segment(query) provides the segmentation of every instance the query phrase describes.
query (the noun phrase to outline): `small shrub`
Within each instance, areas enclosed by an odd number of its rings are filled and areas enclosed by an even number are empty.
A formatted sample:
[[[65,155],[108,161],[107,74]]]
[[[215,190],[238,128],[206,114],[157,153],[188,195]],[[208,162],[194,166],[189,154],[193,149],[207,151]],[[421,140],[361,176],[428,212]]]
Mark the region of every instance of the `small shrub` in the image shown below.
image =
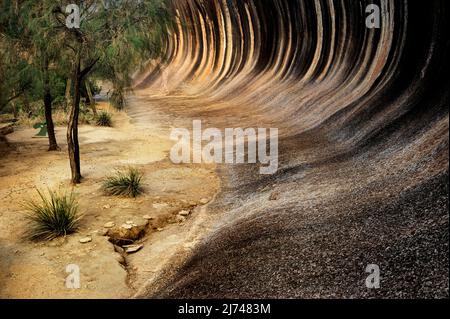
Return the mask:
[[[112,118],[111,114],[105,111],[101,111],[98,115],[96,120],[96,124],[99,126],[110,127],[112,126]]]
[[[73,233],[78,229],[81,217],[78,212],[78,205],[74,196],[73,193],[59,193],[49,190],[49,197],[45,197],[40,191],[38,191],[41,201],[37,202],[33,201],[28,202],[25,206],[28,211],[27,219],[29,220],[29,228],[25,234],[26,238],[33,240],[51,240],[55,238]]]
[[[110,103],[114,108],[118,110],[122,110],[125,108],[126,104],[125,93],[123,92],[124,91],[119,89],[113,91],[110,97]]]
[[[109,195],[133,197],[134,198],[141,194],[143,191],[141,185],[141,180],[143,176],[136,168],[129,168],[124,171],[117,171],[115,175],[107,178],[103,185],[103,190]]]

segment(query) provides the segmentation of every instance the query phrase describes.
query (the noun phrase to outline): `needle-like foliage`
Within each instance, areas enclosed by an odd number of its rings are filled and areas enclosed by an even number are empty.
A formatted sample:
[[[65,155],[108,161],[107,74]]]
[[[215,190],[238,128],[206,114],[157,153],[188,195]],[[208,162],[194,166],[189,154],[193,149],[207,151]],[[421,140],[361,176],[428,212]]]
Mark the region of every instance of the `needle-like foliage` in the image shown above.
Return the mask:
[[[115,175],[108,177],[104,183],[103,186],[104,191],[109,195],[121,196],[132,197],[134,198],[141,194],[143,191],[141,184],[141,182],[143,175],[135,168],[131,167],[124,171],[117,171]]]
[[[101,111],[97,116],[96,121],[97,126],[110,127],[112,126],[112,118],[111,114],[105,111]]]
[[[28,210],[27,218],[29,222],[29,227],[25,234],[25,238],[32,240],[51,240],[58,237],[67,235],[76,232],[79,226],[81,216],[78,211],[78,205],[73,193],[60,193],[49,190],[47,197],[38,190],[40,201],[30,201],[25,204],[25,208]]]

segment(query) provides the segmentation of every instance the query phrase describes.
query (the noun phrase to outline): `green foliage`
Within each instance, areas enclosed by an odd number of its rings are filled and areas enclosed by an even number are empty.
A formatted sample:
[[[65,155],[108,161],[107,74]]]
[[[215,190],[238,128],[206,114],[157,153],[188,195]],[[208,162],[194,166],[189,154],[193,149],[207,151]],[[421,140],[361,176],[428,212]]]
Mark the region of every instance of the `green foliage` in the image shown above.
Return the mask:
[[[0,112],[12,101],[21,96],[26,90],[30,88],[33,80],[33,69],[28,64],[25,58],[19,55],[19,53],[14,46],[9,43],[7,38],[0,35]]]
[[[82,15],[80,29],[68,29],[65,23],[66,19],[65,7],[68,1],[58,0],[20,0],[2,0],[0,6],[0,108],[4,108],[12,98],[26,91],[31,102],[42,99],[43,89],[42,79],[44,69],[49,72],[51,92],[53,99],[64,96],[66,79],[73,75],[73,67],[80,56],[81,71],[91,64],[96,65],[89,73],[92,78],[107,80],[113,83],[114,89],[113,104],[120,109],[124,107],[125,96],[132,82],[131,76],[146,60],[159,56],[163,47],[163,40],[172,23],[169,0],[115,1],[98,0],[75,2],[79,4]],[[91,85],[93,94],[99,93],[99,87]]]
[[[126,101],[124,93],[125,92],[121,89],[117,89],[113,91],[110,98],[110,103],[114,108],[118,110],[122,110],[124,109],[126,105]]]
[[[97,126],[110,127],[112,126],[112,118],[111,114],[105,111],[101,111],[97,116],[96,121]]]
[[[59,193],[48,190],[49,196],[45,197],[39,190],[38,192],[41,200],[40,202],[30,201],[25,205],[28,211],[27,218],[29,222],[29,227],[25,234],[25,238],[32,240],[51,240],[61,236],[65,236],[74,232],[78,229],[81,218],[78,212],[78,206],[73,193],[68,194],[64,193]]]
[[[63,50],[62,44],[53,28],[55,26],[46,9],[45,4],[40,1],[15,1],[5,0],[0,3],[0,75],[0,109],[6,107],[8,103],[17,98],[21,99],[26,92],[28,102],[35,102],[43,99],[43,71],[48,72],[50,91],[53,98],[64,96],[67,63],[61,58],[60,54]]]
[[[97,78],[110,81],[114,86],[113,104],[120,109],[124,107],[125,96],[132,82],[131,75],[136,71],[150,58],[155,58],[161,54],[163,46],[163,39],[171,22],[171,14],[166,0],[144,0],[142,1],[119,1],[109,2],[107,7],[103,6],[103,1],[92,1],[92,6],[84,9],[88,11],[95,6],[96,11],[81,21],[80,32],[84,35],[83,50],[83,65],[87,65],[98,58],[92,74]],[[77,39],[73,37],[71,46],[77,46]]]
[[[143,176],[136,168],[131,167],[126,170],[122,171],[117,171],[115,175],[107,177],[106,181],[104,182],[103,187],[104,191],[109,195],[132,197],[134,198],[141,194],[143,191],[141,184],[141,180]]]

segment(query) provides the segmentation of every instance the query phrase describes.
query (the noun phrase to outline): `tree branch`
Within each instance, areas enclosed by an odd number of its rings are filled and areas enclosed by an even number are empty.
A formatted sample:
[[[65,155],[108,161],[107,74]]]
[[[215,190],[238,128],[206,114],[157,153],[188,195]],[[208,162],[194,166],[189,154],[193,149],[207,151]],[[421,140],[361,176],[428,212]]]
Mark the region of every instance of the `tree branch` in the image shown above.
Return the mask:
[[[83,79],[92,69],[99,60],[101,58],[97,58],[92,62],[80,72],[80,79]]]

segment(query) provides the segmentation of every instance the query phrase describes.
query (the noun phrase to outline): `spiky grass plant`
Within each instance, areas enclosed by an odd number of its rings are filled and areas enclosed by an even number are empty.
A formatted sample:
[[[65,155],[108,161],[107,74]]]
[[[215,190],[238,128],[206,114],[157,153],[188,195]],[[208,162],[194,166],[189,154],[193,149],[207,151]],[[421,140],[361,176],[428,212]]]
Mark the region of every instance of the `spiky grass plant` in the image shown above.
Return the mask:
[[[76,232],[79,227],[81,216],[78,211],[78,204],[73,193],[61,193],[49,190],[48,191],[49,195],[45,196],[38,190],[40,201],[30,201],[25,204],[25,208],[28,210],[27,218],[29,222],[29,228],[25,233],[25,237],[31,240],[51,240],[58,237],[67,235]]]
[[[111,127],[112,125],[112,118],[111,114],[105,111],[101,111],[97,116],[96,121],[97,126]]]
[[[109,195],[121,196],[132,197],[134,198],[141,194],[143,191],[141,184],[141,182],[143,175],[137,168],[130,167],[125,170],[120,170],[115,173],[115,175],[107,177],[103,185],[104,191]]]

